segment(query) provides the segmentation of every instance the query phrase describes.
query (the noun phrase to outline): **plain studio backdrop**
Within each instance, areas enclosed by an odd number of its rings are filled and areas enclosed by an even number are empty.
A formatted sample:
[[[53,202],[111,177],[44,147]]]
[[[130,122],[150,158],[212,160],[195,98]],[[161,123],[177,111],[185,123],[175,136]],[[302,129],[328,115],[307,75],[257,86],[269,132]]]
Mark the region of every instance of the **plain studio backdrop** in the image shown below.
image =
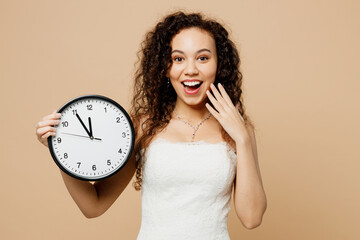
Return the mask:
[[[360,1],[309,0],[239,1],[167,1],[91,1],[87,0],[67,1],[34,0],[30,1],[0,0],[0,73],[1,179],[0,239],[136,239],[141,221],[141,192],[137,192],[130,184],[110,209],[103,215],[94,219],[85,218],[69,195],[60,174],[47,149],[38,142],[35,135],[35,124],[44,116],[61,107],[67,101],[83,94],[98,94],[110,97],[128,109],[137,53],[145,34],[165,15],[176,10],[201,11],[225,24],[240,52],[245,106],[256,127],[259,161],[268,202],[268,207],[260,227],[252,230],[246,230],[236,216],[232,198],[228,226],[231,239],[318,240],[359,240],[360,194],[359,107],[360,6]]]

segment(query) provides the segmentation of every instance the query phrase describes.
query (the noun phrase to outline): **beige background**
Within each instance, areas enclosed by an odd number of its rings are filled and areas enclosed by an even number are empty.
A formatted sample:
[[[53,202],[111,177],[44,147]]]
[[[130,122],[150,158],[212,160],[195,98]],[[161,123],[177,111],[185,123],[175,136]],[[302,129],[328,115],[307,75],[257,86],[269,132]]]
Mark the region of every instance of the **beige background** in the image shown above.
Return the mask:
[[[226,24],[232,31],[232,38],[239,47],[244,77],[245,105],[257,128],[258,153],[265,188],[268,200],[268,207],[261,226],[252,230],[245,229],[237,218],[232,205],[228,223],[231,239],[260,239],[293,240],[318,239],[335,240],[360,239],[359,221],[360,213],[359,169],[360,117],[359,99],[360,13],[360,1],[307,0],[239,1],[100,1],[81,0],[71,1],[39,1],[0,0],[0,73],[1,179],[0,239],[98,239],[136,239],[141,221],[141,194],[129,186],[107,213],[97,219],[85,219],[66,190],[59,172],[47,149],[38,143],[35,134],[35,125],[43,117],[70,99],[85,94],[102,94],[114,99],[127,108],[130,100],[129,92],[138,49],[144,35],[162,16],[174,10],[202,11]]]

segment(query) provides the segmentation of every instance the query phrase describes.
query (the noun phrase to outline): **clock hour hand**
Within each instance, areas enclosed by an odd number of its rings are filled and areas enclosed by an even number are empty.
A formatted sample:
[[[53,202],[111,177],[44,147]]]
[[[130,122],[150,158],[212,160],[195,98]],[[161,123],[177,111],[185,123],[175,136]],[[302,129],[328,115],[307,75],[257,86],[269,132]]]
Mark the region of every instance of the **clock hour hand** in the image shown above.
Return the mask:
[[[88,118],[89,126],[90,134],[91,136],[89,137],[93,137],[92,126],[91,122],[91,118],[89,116]]]
[[[76,115],[80,122],[83,127],[87,133],[90,139],[92,137],[91,133],[89,131],[86,127],[85,125],[78,114],[76,112]]]
[[[88,138],[88,136],[86,136],[75,134],[62,132],[61,134],[71,135],[81,137]],[[97,138],[93,138],[96,140],[101,140],[103,139]]]

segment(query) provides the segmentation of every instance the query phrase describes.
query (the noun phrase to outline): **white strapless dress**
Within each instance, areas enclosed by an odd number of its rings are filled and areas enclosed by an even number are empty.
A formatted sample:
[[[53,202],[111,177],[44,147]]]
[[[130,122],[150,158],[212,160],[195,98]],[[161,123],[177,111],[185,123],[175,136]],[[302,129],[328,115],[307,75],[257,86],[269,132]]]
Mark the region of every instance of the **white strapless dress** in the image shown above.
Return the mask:
[[[228,214],[230,207],[231,192],[236,171],[236,155],[233,149],[225,142],[214,143],[208,143],[204,141],[194,142],[178,142],[174,143],[164,139],[158,138],[150,144],[146,153],[143,169],[141,210],[142,214],[141,225],[137,240],[230,240],[227,228]]]

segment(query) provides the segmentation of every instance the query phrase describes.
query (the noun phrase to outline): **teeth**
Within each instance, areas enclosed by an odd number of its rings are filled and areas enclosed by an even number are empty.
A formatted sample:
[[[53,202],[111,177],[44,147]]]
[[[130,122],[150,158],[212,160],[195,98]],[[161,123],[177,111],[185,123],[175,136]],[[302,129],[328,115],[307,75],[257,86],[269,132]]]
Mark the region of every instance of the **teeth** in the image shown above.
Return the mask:
[[[182,83],[186,86],[193,86],[201,84],[201,82],[199,81],[195,81],[191,82],[184,82]]]

